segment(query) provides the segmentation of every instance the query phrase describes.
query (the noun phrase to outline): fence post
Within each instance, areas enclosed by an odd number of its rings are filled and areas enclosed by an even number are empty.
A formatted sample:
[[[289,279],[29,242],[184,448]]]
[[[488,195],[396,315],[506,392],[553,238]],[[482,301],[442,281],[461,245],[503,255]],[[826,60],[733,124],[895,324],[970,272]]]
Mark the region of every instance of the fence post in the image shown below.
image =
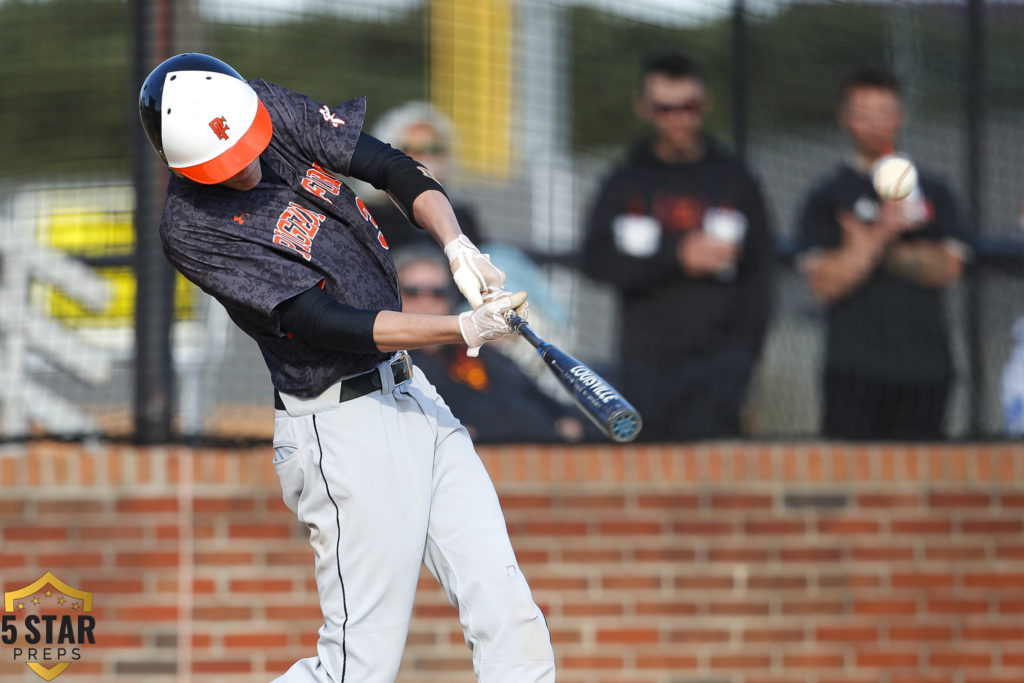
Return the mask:
[[[171,328],[173,313],[173,270],[163,256],[159,240],[158,229],[163,194],[167,173],[152,150],[136,115],[132,116],[132,173],[136,199],[135,214],[135,363],[134,418],[135,440],[140,443],[160,443],[170,439],[173,402],[173,367],[171,353]],[[170,54],[171,33],[170,6],[168,0],[131,0],[130,7],[133,35],[131,60],[133,81],[132,108],[137,107],[137,94],[150,70]]]
[[[745,5],[744,0],[734,0],[731,21],[732,27],[731,54],[732,70],[731,74],[733,101],[733,135],[735,152],[741,160],[746,161],[747,131],[748,126],[747,115],[747,68],[746,61],[748,48],[746,30]]]
[[[984,65],[983,61],[984,39],[984,0],[968,0],[967,7],[968,15],[966,81],[966,158],[967,228],[970,236],[976,242],[980,239],[983,226],[983,211],[981,199],[981,182],[983,131]],[[965,337],[969,367],[969,436],[982,437],[983,427],[982,423],[983,393],[985,387],[980,339],[981,286],[981,275],[977,267],[968,268],[965,280],[966,324]]]

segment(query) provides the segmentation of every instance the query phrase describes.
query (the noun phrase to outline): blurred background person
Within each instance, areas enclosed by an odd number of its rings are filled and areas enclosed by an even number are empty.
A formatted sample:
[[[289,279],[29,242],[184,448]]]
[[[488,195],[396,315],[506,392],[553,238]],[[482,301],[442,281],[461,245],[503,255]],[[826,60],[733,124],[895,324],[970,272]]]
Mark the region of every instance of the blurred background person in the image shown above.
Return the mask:
[[[744,164],[701,130],[710,101],[699,66],[684,54],[666,54],[652,59],[643,67],[641,92],[635,103],[635,113],[652,127],[653,136],[636,144],[600,187],[589,215],[583,258],[585,272],[593,279],[614,284],[621,295],[620,380],[625,393],[645,418],[640,439],[666,441],[737,436],[741,433],[741,418],[748,386],[763,344],[771,310],[775,251],[760,187]]]
[[[848,134],[852,147],[849,159],[825,176],[810,192],[799,219],[799,263],[812,292],[827,308],[827,337],[824,364],[824,436],[837,439],[940,439],[953,372],[948,333],[941,293],[961,278],[967,253],[960,231],[954,199],[946,185],[919,170],[918,190],[901,201],[879,200],[870,177],[876,160],[896,149],[902,118],[900,85],[896,77],[886,69],[866,68],[854,72],[842,85],[838,122]]]
[[[1015,343],[1010,355],[1004,365],[1000,379],[1000,402],[1006,435],[1015,438],[1024,437],[1024,317],[1020,317],[1011,325],[1010,334]],[[1022,200],[1018,221],[1020,232],[1017,237],[1017,246],[1021,244],[1020,239],[1024,234],[1024,200]]]
[[[467,357],[465,344],[448,347],[438,346],[410,351],[413,361],[445,397],[454,414],[463,424],[477,443],[524,442],[574,442],[597,437],[597,432],[573,406],[562,404],[545,393],[509,358],[500,351],[483,347],[478,357]],[[401,288],[402,312],[435,315],[451,314],[456,307],[459,295],[452,284],[447,261],[437,248],[418,244],[393,251]]]
[[[448,192],[449,178],[454,158],[454,129],[450,119],[429,103],[421,101],[411,101],[385,113],[375,125],[373,135],[399,149],[426,167],[438,182],[445,184]],[[396,248],[415,243],[433,245],[433,241],[426,232],[412,225],[399,208],[381,191],[374,191],[366,197],[367,206],[391,247]],[[478,245],[484,242],[474,212],[467,202],[451,197],[451,202],[460,226],[473,243]]]
[[[508,277],[508,287],[515,286],[530,292],[532,322],[550,335],[564,328],[568,323],[569,314],[565,305],[554,297],[547,277],[534,260],[532,254],[498,235],[492,235],[481,229],[474,206],[456,188],[453,192],[451,178],[458,176],[457,161],[457,134],[452,120],[429,102],[414,100],[388,110],[373,127],[375,137],[391,144],[425,166],[438,181],[444,183],[457,219],[465,234],[496,262],[501,263]],[[427,233],[411,224],[386,194],[366,186],[365,196],[369,210],[385,236],[391,248],[399,250],[406,246],[415,245],[431,248],[437,246]],[[548,391],[560,389],[531,348],[526,344],[506,349],[505,355],[513,360],[523,372]]]

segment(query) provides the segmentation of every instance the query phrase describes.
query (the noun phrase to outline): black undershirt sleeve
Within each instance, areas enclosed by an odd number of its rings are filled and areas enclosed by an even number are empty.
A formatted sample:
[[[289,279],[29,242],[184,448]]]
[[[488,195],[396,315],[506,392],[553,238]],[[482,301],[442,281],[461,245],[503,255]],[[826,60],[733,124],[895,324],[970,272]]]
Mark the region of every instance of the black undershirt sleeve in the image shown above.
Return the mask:
[[[283,331],[305,341],[334,350],[350,352],[379,352],[373,337],[373,326],[379,311],[359,309],[343,305],[317,286],[279,304],[276,308],[279,314],[280,326]]]
[[[350,161],[349,170],[350,176],[369,183],[378,189],[385,190],[407,219],[414,223],[412,205],[417,196],[428,190],[436,190],[447,196],[443,188],[424,166],[397,149],[365,133],[361,133]]]

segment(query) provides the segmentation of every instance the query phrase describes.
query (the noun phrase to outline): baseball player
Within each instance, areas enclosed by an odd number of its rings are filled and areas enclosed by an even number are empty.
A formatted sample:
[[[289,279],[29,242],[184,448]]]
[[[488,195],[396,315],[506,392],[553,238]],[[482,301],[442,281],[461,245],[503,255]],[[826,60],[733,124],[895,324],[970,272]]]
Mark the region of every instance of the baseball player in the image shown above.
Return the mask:
[[[179,271],[224,305],[233,321],[259,344],[274,386],[275,412],[274,463],[287,505],[308,528],[323,619],[316,656],[297,661],[277,682],[379,683],[395,680],[404,648],[421,562],[437,577],[458,612],[478,680],[490,683],[545,683],[556,680],[547,625],[517,564],[495,491],[468,435],[420,371],[411,364],[404,349],[464,341],[471,348],[512,333],[504,316],[512,310],[525,312],[525,292],[507,293],[504,274],[461,233],[443,189],[420,164],[361,131],[366,99],[353,99],[333,109],[265,80],[246,81],[228,65],[212,57],[193,53],[172,57],[150,73],[140,92],[140,116],[153,147],[172,173],[160,228],[164,252]],[[340,175],[359,178],[387,191],[409,218],[444,246],[456,284],[474,308],[457,317],[401,314],[399,286],[386,241],[362,201],[340,180]]]

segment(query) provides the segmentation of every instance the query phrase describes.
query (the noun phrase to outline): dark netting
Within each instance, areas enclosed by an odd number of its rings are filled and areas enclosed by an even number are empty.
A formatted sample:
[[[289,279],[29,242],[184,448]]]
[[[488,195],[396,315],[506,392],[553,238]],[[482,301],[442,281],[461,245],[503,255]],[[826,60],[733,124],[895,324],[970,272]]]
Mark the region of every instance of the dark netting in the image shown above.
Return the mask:
[[[479,239],[509,272],[511,285],[530,289],[535,329],[615,382],[621,381],[617,295],[578,271],[585,217],[602,177],[645,130],[633,112],[640,64],[656,51],[683,49],[702,63],[712,103],[705,127],[744,156],[764,188],[778,252],[777,300],[765,348],[751,387],[743,433],[754,438],[814,437],[819,433],[824,314],[793,261],[798,216],[805,194],[819,176],[844,158],[848,146],[835,121],[839,82],[855,65],[888,64],[904,82],[905,128],[901,146],[921,166],[947,180],[976,253],[969,276],[950,291],[947,302],[956,372],[944,431],[951,438],[1000,438],[1007,432],[999,385],[1016,342],[1010,328],[1024,313],[1019,257],[1023,176],[1013,152],[1019,147],[1023,11],[1014,3],[666,2],[512,0],[361,3],[303,2],[0,0],[0,227],[2,231],[2,437],[98,435],[155,439],[269,439],[273,406],[268,375],[255,344],[235,329],[220,306],[180,277],[163,272],[154,233],[167,177],[141,136],[135,105],[139,79],[165,57],[182,51],[208,51],[248,76],[269,79],[333,105],[356,95],[369,96],[367,129],[396,144],[403,105],[430,102],[449,125],[447,186],[453,198],[473,209]],[[554,399],[567,400],[524,342],[504,348]],[[379,200],[372,188],[358,187],[359,196]]]

